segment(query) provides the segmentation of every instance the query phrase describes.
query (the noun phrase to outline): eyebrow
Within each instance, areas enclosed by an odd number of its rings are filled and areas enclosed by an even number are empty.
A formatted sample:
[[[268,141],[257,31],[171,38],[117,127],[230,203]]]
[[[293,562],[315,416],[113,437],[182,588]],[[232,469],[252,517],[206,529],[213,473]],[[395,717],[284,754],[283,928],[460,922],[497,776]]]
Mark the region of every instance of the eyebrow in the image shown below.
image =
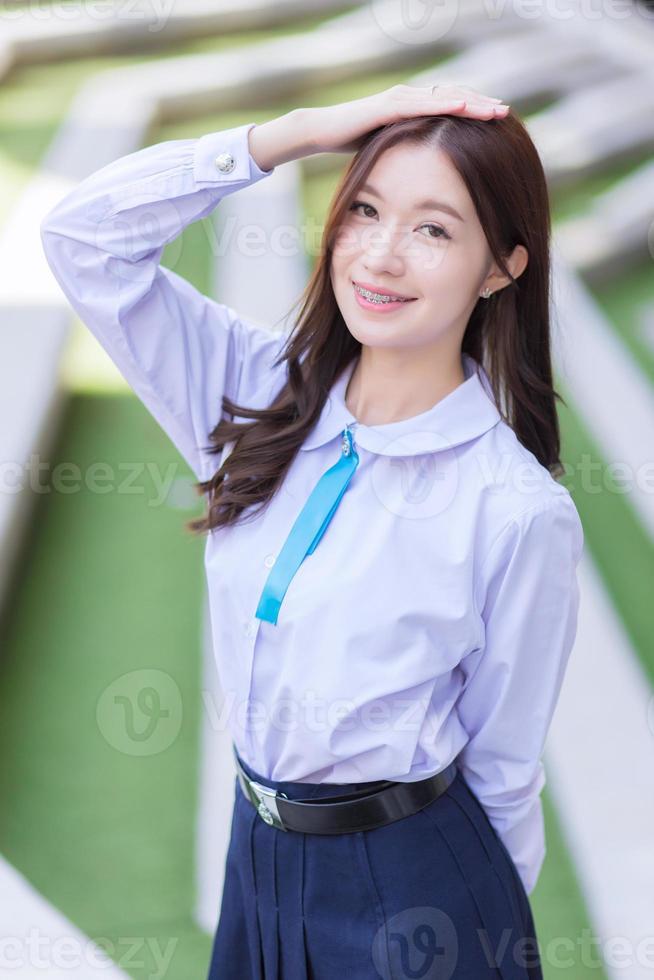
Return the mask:
[[[449,204],[432,199],[426,199],[415,204],[414,210],[439,210],[447,213],[462,222],[464,222],[463,218],[455,208]],[[360,186],[360,191],[369,193],[383,201],[382,195],[371,185],[367,183]]]

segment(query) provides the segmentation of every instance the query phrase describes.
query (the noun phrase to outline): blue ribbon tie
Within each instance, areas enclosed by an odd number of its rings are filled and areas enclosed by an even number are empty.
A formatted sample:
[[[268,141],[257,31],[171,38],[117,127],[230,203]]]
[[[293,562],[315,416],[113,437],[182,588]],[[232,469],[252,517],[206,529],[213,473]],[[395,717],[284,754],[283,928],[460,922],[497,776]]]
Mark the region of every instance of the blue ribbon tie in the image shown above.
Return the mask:
[[[259,619],[276,624],[281,603],[293,577],[306,556],[313,553],[331,520],[359,462],[359,457],[354,447],[350,426],[344,428],[340,459],[321,476],[295,521],[266,580],[255,615]]]

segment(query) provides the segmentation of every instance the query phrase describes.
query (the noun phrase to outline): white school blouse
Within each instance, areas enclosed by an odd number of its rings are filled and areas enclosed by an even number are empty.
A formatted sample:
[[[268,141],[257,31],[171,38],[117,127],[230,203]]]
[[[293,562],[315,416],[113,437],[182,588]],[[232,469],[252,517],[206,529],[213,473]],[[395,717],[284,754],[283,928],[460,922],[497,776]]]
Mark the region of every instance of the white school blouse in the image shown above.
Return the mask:
[[[583,547],[582,525],[570,495],[517,439],[497,410],[485,372],[466,354],[461,357],[466,380],[432,408],[412,418],[377,426],[357,425],[352,432],[360,463],[317,549],[300,565],[284,597],[276,626],[254,616],[269,571],[301,509],[322,473],[339,459],[343,426],[355,421],[343,398],[354,363],[336,380],[319,419],[295,457],[282,487],[258,519],[207,535],[205,561],[215,657],[225,701],[223,717],[239,753],[260,775],[276,780],[346,783],[387,779],[413,782],[444,768],[454,757],[515,863],[528,893],[536,883],[546,850],[540,792],[546,782],[541,754],[576,632],[579,597],[576,570]],[[42,219],[41,234],[47,260],[66,297],[198,477],[206,480],[220,461],[207,453],[208,433],[219,420],[223,392],[243,405],[265,407],[285,381],[285,365],[271,367],[286,337],[251,322],[160,264],[163,248],[189,224],[210,214],[224,196],[266,177],[249,152],[249,123],[226,130],[152,145],[118,159],[82,180]]]

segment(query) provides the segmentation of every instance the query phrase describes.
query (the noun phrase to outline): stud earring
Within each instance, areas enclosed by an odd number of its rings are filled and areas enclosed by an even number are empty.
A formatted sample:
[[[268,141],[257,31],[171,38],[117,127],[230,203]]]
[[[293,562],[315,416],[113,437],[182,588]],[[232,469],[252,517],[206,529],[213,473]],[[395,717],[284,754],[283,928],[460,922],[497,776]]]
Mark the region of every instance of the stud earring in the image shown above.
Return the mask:
[[[488,287],[486,287],[483,292],[482,294],[483,298],[484,298],[488,299],[492,293],[492,290]]]

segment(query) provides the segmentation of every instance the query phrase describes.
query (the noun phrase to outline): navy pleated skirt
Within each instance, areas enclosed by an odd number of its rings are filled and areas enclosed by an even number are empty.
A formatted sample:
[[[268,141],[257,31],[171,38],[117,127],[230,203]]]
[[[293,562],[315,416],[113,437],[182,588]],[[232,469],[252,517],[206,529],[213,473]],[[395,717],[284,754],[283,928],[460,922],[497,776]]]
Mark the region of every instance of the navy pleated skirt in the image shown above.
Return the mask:
[[[538,945],[529,900],[513,860],[459,770],[447,791],[421,811],[383,827],[348,834],[321,835],[284,831],[266,824],[236,784],[220,916],[213,944],[208,980],[422,980],[543,980]],[[294,798],[315,798],[348,793],[368,786],[364,783],[343,785],[272,781],[262,777],[243,762],[249,776]]]

